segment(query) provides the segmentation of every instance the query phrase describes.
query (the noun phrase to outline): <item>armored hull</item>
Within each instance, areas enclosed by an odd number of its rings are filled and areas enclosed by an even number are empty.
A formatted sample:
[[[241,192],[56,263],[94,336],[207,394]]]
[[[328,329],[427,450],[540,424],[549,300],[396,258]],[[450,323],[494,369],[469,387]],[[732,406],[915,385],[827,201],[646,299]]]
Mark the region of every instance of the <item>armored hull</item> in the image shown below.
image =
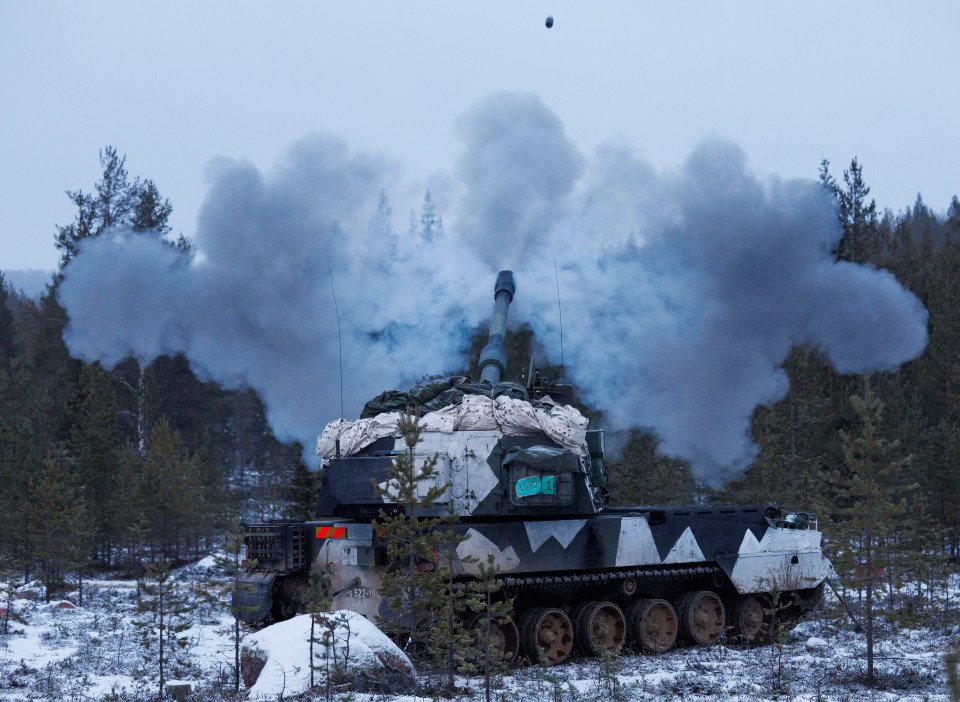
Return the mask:
[[[447,563],[458,580],[469,581],[491,557],[503,586],[497,596],[510,603],[512,616],[499,618],[497,642],[507,653],[556,664],[577,652],[595,654],[629,643],[649,652],[660,653],[680,642],[706,646],[726,636],[753,643],[766,641],[777,624],[788,624],[815,606],[833,567],[823,553],[815,516],[805,513],[783,515],[774,507],[608,507],[603,464],[603,432],[587,430],[587,420],[573,407],[555,402],[548,390],[525,395],[499,379],[505,363],[501,342],[514,283],[502,273],[494,292],[497,302],[488,345],[481,354],[481,382],[440,382],[435,395],[447,400],[421,416],[421,439],[414,449],[414,463],[434,462],[436,475],[423,489],[438,488],[442,495],[425,511],[426,516],[456,512],[459,521],[444,527],[462,536]],[[384,412],[355,422],[335,421],[324,430],[317,445],[325,466],[315,522],[274,522],[247,526],[248,558],[257,564],[236,599],[239,616],[253,623],[292,617],[312,566],[328,576],[333,609],[353,610],[375,621],[391,617],[381,593],[381,575],[389,566],[385,537],[374,528],[381,510],[399,510],[383,488],[396,458],[408,450],[397,430],[398,413]]]

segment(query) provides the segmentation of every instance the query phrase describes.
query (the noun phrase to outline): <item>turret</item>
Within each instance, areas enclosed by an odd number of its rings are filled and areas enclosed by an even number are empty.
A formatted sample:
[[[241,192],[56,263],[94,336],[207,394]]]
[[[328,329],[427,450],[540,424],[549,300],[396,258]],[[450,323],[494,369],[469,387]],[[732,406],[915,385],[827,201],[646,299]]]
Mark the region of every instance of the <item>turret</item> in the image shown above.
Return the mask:
[[[386,503],[378,485],[385,485],[397,455],[409,450],[388,418],[417,405],[424,430],[415,453],[418,461],[435,460],[437,487],[447,486],[442,495],[424,514],[445,514],[450,504],[462,516],[525,516],[594,514],[604,507],[602,440],[596,431],[586,440],[586,419],[573,408],[530,404],[528,391],[519,384],[502,380],[506,374],[505,340],[508,312],[517,288],[512,271],[500,271],[494,289],[495,306],[490,323],[488,341],[479,354],[479,382],[471,382],[464,376],[434,377],[407,392],[386,391],[366,405],[359,429],[347,428],[341,422],[329,425],[317,448],[328,461],[316,508],[318,517],[376,518],[381,509],[398,509]],[[340,453],[341,435],[348,436],[349,446]],[[335,433],[337,453],[328,450]],[[545,385],[540,400],[554,387]]]
[[[479,362],[480,380],[487,383],[492,387],[499,383],[506,370],[506,353],[504,345],[508,311],[516,288],[515,281],[512,271],[501,271],[498,275],[495,287],[495,306],[490,325],[488,342],[481,352]]]

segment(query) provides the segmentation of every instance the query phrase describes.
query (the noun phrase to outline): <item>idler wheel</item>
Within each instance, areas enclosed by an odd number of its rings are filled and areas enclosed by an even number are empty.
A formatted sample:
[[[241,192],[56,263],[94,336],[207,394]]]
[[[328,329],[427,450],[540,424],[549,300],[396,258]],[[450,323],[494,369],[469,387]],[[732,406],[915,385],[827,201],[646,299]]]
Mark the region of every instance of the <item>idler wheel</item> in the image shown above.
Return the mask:
[[[676,642],[679,628],[677,615],[672,605],[664,599],[642,599],[633,602],[627,609],[627,620],[631,637],[634,643],[638,645],[643,651],[654,654],[660,654],[672,649]]]
[[[519,649],[519,632],[517,626],[509,616],[493,617],[489,623],[489,633],[486,632],[487,622],[486,615],[481,612],[470,621],[468,628],[475,638],[481,655],[485,653],[484,639],[486,635],[490,648],[490,657],[495,662],[507,665],[513,663],[517,656]]]
[[[731,624],[734,637],[740,642],[748,644],[763,644],[770,641],[774,628],[774,614],[773,607],[769,598],[763,595],[745,595],[735,598],[732,608]]]
[[[683,638],[690,643],[707,646],[715,642],[725,630],[725,608],[719,596],[712,591],[702,590],[688,592],[681,597],[676,608]]]
[[[535,608],[525,612],[520,621],[520,631],[524,652],[532,662],[554,665],[564,662],[571,654],[574,642],[573,627],[570,619],[562,610],[554,608]]]
[[[573,618],[576,644],[579,649],[589,655],[598,656],[605,652],[617,651],[623,644],[626,636],[626,621],[621,609],[611,602],[590,601],[581,604],[574,611]]]

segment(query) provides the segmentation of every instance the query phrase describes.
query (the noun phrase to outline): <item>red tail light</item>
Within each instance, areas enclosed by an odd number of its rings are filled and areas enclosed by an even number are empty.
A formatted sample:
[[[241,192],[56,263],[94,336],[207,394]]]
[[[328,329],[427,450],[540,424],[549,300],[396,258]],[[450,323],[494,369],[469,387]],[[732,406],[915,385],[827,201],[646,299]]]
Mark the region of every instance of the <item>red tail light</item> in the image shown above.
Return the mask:
[[[342,526],[325,526],[321,527],[316,527],[316,539],[341,539],[346,537],[346,527]]]

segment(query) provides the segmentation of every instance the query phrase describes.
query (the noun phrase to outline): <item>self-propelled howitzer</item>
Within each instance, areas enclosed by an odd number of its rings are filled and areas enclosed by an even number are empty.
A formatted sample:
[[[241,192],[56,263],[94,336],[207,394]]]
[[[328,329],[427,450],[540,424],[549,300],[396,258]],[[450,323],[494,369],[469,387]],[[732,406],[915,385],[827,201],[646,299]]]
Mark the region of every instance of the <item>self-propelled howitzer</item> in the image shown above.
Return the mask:
[[[235,598],[235,612],[252,624],[287,618],[296,613],[312,566],[328,576],[333,609],[349,609],[374,620],[392,616],[381,594],[381,574],[389,567],[385,537],[374,528],[378,514],[403,510],[383,488],[396,458],[407,450],[396,426],[401,412],[414,405],[420,410],[421,440],[414,449],[416,462],[436,459],[436,482],[443,495],[420,514],[443,515],[453,508],[460,520],[446,527],[465,537],[458,545],[452,566],[459,580],[472,580],[491,555],[503,582],[498,596],[512,603],[512,616],[498,619],[496,643],[511,655],[558,664],[576,652],[592,656],[628,644],[658,654],[681,642],[708,646],[724,636],[755,643],[768,640],[776,621],[787,625],[815,606],[833,567],[822,552],[816,517],[808,513],[782,514],[776,507],[609,507],[605,476],[603,431],[588,428],[587,419],[569,403],[570,386],[531,381],[527,387],[504,381],[507,314],[516,289],[512,272],[502,271],[497,278],[489,341],[480,354],[478,382],[459,376],[424,381],[407,393],[385,393],[369,403],[356,422],[337,420],[326,427],[317,442],[324,469],[315,521],[250,524],[246,532],[247,556],[254,565]]]

